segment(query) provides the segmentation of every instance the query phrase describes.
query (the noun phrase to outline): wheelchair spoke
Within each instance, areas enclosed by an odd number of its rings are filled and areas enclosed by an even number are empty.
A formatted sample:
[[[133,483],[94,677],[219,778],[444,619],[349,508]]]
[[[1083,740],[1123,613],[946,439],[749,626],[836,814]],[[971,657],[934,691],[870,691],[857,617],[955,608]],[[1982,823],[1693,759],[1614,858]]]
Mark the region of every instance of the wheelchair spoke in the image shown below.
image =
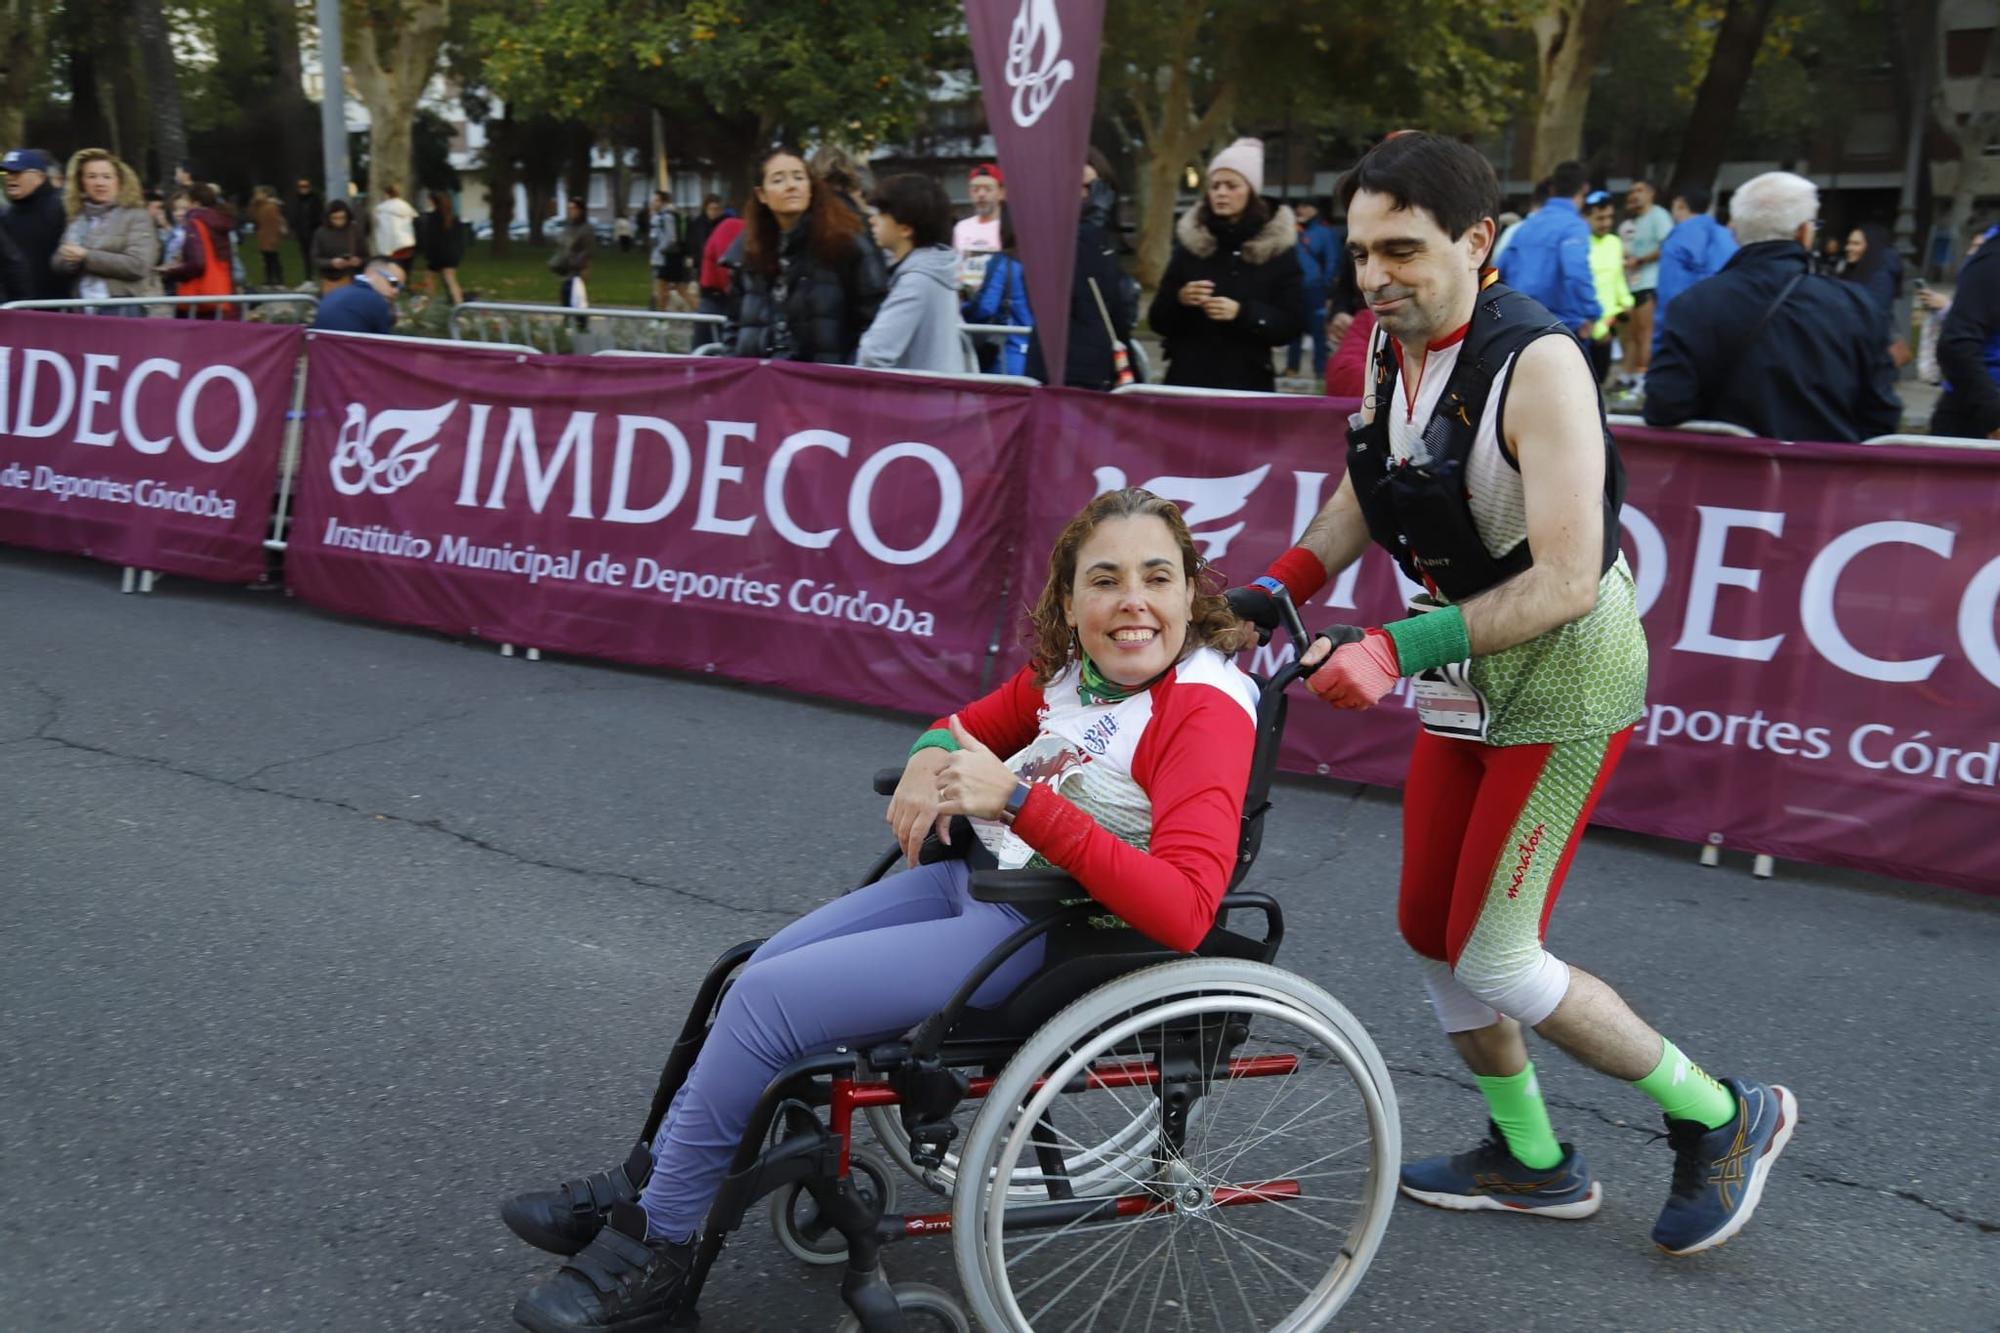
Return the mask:
[[[1137,1227],[1127,1228],[1124,1238],[1109,1242],[1101,1255],[1068,1283],[1030,1319],[1030,1327],[1042,1322],[1044,1316],[1053,1309],[1081,1282],[1105,1262],[1130,1250],[1141,1233]]]
[[[1143,1273],[1173,1239],[1173,1232],[1170,1228],[1167,1234],[1137,1263],[1131,1266],[1124,1276],[1118,1278],[1103,1290],[1081,1318],[1067,1326],[1069,1329],[1094,1327],[1099,1313],[1110,1299],[1136,1276]]]
[[[1230,1235],[1253,1256],[1268,1266],[1271,1271],[1284,1278],[1302,1293],[1311,1294],[1312,1286],[1299,1280],[1290,1268],[1270,1257],[1261,1247],[1268,1247],[1282,1252],[1315,1267],[1326,1262],[1325,1256],[1310,1253],[1245,1231],[1224,1221],[1214,1212],[1201,1214],[1211,1224]]]

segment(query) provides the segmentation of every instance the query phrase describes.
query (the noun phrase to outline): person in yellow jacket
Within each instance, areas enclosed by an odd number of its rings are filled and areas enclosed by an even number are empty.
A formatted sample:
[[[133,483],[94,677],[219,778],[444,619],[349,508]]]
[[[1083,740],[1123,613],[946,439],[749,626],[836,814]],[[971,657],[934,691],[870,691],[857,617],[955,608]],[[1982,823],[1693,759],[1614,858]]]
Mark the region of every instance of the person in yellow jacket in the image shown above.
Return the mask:
[[[1613,328],[1619,318],[1636,305],[1626,280],[1623,243],[1614,230],[1616,208],[1609,191],[1597,190],[1586,197],[1585,208],[1592,235],[1589,253],[1589,265],[1602,315],[1598,322],[1589,327],[1586,347],[1600,387],[1608,379],[1612,363]]]

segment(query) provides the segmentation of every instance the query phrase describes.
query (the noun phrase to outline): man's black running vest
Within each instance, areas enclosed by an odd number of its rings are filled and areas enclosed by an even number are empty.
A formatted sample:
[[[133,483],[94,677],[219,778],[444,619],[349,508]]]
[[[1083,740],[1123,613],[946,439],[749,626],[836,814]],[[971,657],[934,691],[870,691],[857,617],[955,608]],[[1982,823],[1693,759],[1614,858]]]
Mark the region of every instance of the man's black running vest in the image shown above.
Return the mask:
[[[1405,573],[1455,603],[1493,586],[1534,564],[1526,539],[1499,558],[1492,557],[1479,536],[1469,504],[1465,469],[1494,379],[1512,356],[1533,340],[1552,332],[1573,336],[1546,308],[1527,296],[1495,281],[1483,289],[1450,377],[1422,437],[1417,456],[1398,463],[1389,446],[1387,412],[1398,409],[1397,370],[1386,331],[1379,348],[1370,392],[1376,413],[1369,425],[1349,429],[1348,471],[1372,538],[1395,556]],[[1626,484],[1622,464],[1598,398],[1605,456],[1602,570],[1608,570],[1619,554],[1619,513]]]

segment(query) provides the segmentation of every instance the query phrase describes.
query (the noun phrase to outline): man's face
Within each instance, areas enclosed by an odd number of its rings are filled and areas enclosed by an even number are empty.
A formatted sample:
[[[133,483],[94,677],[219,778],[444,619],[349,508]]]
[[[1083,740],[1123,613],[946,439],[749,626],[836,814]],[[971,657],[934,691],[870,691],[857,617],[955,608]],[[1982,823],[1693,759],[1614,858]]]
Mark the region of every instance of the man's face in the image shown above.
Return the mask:
[[[400,265],[389,264],[377,266],[366,271],[364,279],[384,300],[393,304],[405,281],[405,272]]]
[[[723,214],[723,205],[718,201],[710,201],[704,205],[704,213],[711,221],[720,219]]]
[[[1451,330],[1462,317],[1466,298],[1477,290],[1478,268],[1495,238],[1492,218],[1481,219],[1458,238],[1450,237],[1425,208],[1397,209],[1391,195],[1362,190],[1355,195],[1348,209],[1348,248],[1355,262],[1358,286],[1385,330],[1405,343],[1428,341]]]
[[[312,191],[312,186],[310,181],[306,179],[299,179],[296,184],[296,190],[299,195],[309,195]]]
[[[1627,197],[1627,207],[1629,212],[1636,214],[1643,213],[1654,205],[1654,192],[1651,186],[1645,183],[1638,183],[1631,187]]]
[[[5,192],[10,199],[22,200],[39,188],[47,179],[46,173],[36,170],[24,170],[7,173],[5,181]]]
[[[1615,207],[1607,202],[1591,209],[1589,213],[1589,223],[1594,235],[1601,236],[1609,234],[1613,228],[1615,217]]]
[[[1295,215],[1301,224],[1309,224],[1315,220],[1318,215],[1316,206],[1309,202],[1303,202],[1295,206]]]
[[[585,219],[585,208],[579,200],[570,200],[567,207],[567,215],[570,222],[579,222]]]
[[[1694,215],[1692,210],[1688,205],[1685,199],[1677,197],[1673,200],[1670,210],[1671,215],[1676,222],[1682,222]]]
[[[997,209],[1000,199],[1000,184],[989,176],[980,176],[972,179],[969,184],[969,194],[976,212],[980,217],[991,217]]]

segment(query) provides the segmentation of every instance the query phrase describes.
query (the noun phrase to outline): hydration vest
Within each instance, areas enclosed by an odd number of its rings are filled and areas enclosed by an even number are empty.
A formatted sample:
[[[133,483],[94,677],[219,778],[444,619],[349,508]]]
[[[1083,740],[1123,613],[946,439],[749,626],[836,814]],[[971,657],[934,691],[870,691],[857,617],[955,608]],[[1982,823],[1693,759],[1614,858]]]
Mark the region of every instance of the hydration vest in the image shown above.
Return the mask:
[[[1407,576],[1456,603],[1531,567],[1533,558],[1526,539],[1498,558],[1490,554],[1478,532],[1469,502],[1465,470],[1493,383],[1510,358],[1535,339],[1553,333],[1575,336],[1536,300],[1492,280],[1482,290],[1455,365],[1412,459],[1400,462],[1391,452],[1386,414],[1394,400],[1398,370],[1386,331],[1379,347],[1370,391],[1376,415],[1367,425],[1348,429],[1348,473],[1372,539],[1393,554]],[[1602,574],[1619,555],[1619,514],[1625,487],[1624,471],[1599,397],[1599,412],[1605,458]]]

